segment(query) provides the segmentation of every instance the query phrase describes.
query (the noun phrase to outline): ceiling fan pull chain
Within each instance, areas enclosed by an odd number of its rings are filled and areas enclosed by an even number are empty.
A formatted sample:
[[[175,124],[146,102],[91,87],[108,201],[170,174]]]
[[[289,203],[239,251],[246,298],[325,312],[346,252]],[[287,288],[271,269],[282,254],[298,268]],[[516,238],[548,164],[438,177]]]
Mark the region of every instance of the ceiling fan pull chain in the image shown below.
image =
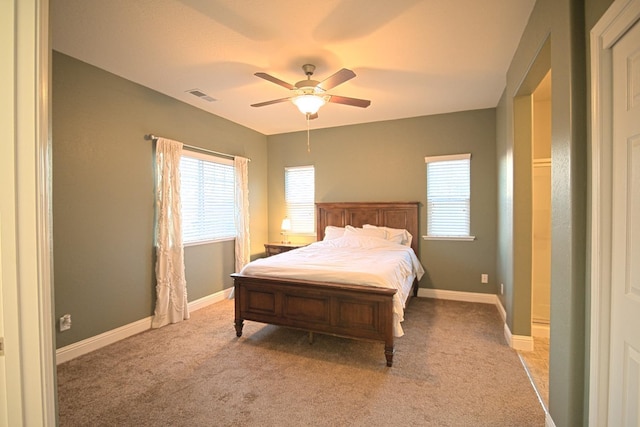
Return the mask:
[[[309,133],[310,133],[309,127],[310,115],[309,113],[306,114],[307,128],[307,141],[308,153],[310,153],[310,137]]]

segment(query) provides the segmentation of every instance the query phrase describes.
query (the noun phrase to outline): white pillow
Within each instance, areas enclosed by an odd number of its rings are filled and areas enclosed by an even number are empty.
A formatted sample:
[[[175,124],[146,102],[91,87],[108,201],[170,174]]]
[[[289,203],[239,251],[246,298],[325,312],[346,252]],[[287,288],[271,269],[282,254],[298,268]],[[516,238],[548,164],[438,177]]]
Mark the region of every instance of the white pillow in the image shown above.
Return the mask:
[[[411,247],[412,242],[412,238],[413,236],[407,230],[403,230],[404,232],[404,236],[402,244],[406,246]]]
[[[343,236],[345,231],[345,228],[341,227],[331,226],[326,226],[323,240],[331,240],[339,238]]]
[[[345,227],[344,236],[360,236],[375,237],[383,239],[386,239],[386,231],[378,228],[357,228],[349,225]]]
[[[407,246],[411,246],[412,239],[412,235],[405,229],[398,229],[386,227],[379,227],[374,225],[366,224],[362,228],[369,229],[377,229],[384,230],[386,234],[386,239],[395,243],[401,244]]]
[[[392,228],[384,227],[387,232],[388,238],[389,240],[394,239],[401,239],[401,244],[407,246],[411,246],[412,239],[412,235],[405,229],[396,229]]]

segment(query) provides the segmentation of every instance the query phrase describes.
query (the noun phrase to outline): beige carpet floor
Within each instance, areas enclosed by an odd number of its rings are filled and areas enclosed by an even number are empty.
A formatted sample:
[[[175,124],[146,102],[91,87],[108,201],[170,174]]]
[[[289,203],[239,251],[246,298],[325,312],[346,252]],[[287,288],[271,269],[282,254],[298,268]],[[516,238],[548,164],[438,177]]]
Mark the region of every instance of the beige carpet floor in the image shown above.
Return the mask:
[[[414,298],[407,309],[404,322],[405,336],[396,340],[396,351],[393,368],[386,368],[382,343],[358,341],[316,334],[315,344],[309,346],[305,332],[245,321],[244,337],[236,338],[233,326],[233,302],[225,301],[194,312],[189,321],[142,333],[58,366],[59,421],[61,426],[465,426],[544,426],[544,413],[517,354],[504,343],[502,320],[492,305]]]

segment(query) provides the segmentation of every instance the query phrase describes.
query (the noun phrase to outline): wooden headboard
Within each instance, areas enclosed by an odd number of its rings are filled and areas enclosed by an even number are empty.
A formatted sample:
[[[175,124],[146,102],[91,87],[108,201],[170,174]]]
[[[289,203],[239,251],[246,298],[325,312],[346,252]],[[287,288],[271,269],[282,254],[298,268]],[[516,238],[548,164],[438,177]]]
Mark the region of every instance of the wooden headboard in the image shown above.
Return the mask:
[[[418,212],[419,202],[376,202],[372,203],[364,202],[337,202],[333,203],[316,203],[317,236],[318,242],[324,238],[324,231],[326,226],[333,226],[342,227],[349,225],[356,227],[361,227],[366,224],[408,230],[413,237],[411,247],[418,256],[419,239],[418,226],[419,217]]]

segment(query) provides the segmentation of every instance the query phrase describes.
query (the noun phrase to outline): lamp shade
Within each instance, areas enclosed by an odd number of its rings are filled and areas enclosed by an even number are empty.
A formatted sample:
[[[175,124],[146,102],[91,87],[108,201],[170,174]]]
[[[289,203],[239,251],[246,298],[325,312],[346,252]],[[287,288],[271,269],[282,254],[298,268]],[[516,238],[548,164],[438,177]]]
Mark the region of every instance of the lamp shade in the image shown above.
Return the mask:
[[[282,220],[281,229],[283,231],[290,231],[291,229],[291,222],[289,218],[285,218]]]
[[[321,106],[325,104],[326,101],[323,97],[311,94],[303,94],[305,95],[300,95],[292,99],[292,101],[298,108],[303,114],[316,114]]]

